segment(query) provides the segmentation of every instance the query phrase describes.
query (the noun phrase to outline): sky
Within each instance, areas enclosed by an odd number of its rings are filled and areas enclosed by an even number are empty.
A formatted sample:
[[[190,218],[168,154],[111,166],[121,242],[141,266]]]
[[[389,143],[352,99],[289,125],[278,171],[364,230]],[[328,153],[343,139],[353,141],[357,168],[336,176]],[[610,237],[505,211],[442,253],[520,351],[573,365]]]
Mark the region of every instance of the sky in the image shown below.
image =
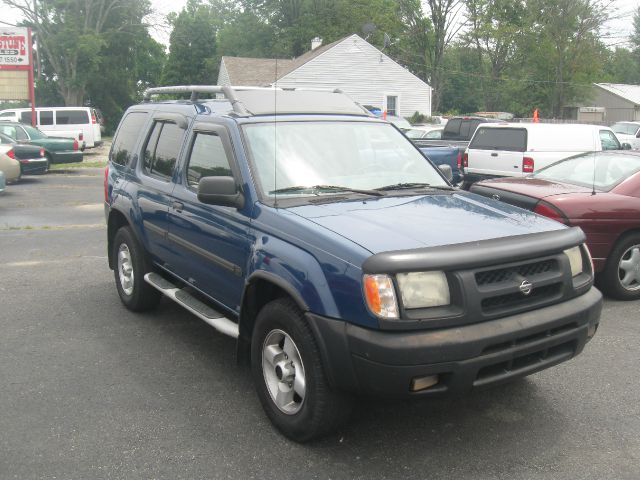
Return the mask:
[[[608,9],[611,19],[607,24],[603,32],[603,39],[609,46],[628,46],[628,39],[633,27],[632,23],[634,10],[638,4],[638,0],[603,0],[603,3],[609,5]],[[167,47],[169,42],[170,29],[163,20],[167,13],[180,11],[184,6],[187,0],[151,0],[152,7],[157,12],[148,20],[153,26],[151,30],[152,36]],[[2,0],[0,0],[0,12],[2,12],[2,22],[6,24],[14,24],[20,19],[20,15],[15,11],[3,5]]]

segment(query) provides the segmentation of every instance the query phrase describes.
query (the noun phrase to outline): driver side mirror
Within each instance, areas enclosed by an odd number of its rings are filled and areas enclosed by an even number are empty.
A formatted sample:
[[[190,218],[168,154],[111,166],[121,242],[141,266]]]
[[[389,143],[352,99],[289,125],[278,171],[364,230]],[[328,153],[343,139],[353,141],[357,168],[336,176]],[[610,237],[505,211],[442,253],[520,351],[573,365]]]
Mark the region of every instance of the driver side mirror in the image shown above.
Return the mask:
[[[453,172],[451,166],[446,164],[440,164],[442,165],[438,165],[438,168],[448,181],[451,182],[453,181]]]
[[[626,143],[626,142],[621,144],[621,149],[624,150],[630,150],[632,149],[632,145],[630,143]]]
[[[199,201],[206,204],[235,207],[240,210],[244,205],[244,195],[238,189],[235,179],[230,176],[212,176],[201,178],[198,184],[197,196]]]

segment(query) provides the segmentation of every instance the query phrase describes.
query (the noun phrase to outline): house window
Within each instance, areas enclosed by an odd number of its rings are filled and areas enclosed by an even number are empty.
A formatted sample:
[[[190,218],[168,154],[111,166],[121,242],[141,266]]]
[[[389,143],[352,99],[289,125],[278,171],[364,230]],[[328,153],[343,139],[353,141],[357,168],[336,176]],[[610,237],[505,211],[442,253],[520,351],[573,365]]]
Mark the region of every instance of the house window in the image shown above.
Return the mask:
[[[398,116],[398,97],[389,95],[387,96],[386,97],[386,107],[387,115],[396,116]]]

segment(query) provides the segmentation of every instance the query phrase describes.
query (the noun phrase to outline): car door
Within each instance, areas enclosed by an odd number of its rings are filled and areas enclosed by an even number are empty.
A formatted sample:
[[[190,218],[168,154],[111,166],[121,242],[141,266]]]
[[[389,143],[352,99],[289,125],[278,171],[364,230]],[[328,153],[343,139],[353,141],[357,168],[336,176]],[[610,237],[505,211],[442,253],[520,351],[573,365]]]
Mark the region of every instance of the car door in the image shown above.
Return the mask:
[[[617,138],[613,132],[608,130],[600,130],[599,135],[601,150],[605,151],[606,150],[621,150],[621,145]]]
[[[250,251],[249,233],[250,229],[250,219],[234,207],[204,204],[197,199],[198,182],[201,178],[211,176],[230,176],[235,178],[238,185],[242,184],[227,131],[224,126],[210,123],[196,123],[189,140],[187,154],[180,170],[172,196],[170,212],[169,240],[185,261],[176,266],[176,272],[193,286],[231,310],[238,312],[243,288],[245,270]]]
[[[142,149],[142,157],[137,168],[139,179],[137,183],[139,187],[135,191],[135,201],[138,207],[139,217],[144,234],[148,250],[157,261],[171,271],[179,261],[167,240],[169,226],[168,213],[171,200],[171,194],[174,187],[173,178],[176,164],[182,145],[187,124],[185,117],[177,114],[156,114],[153,120],[144,145]]]

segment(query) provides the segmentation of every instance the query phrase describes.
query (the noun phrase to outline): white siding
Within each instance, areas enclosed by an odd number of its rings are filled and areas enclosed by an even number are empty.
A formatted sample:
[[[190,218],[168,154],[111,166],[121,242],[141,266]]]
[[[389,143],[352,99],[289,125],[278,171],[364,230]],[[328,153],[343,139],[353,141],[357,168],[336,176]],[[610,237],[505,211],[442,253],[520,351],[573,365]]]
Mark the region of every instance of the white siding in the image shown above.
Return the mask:
[[[330,49],[278,80],[277,85],[282,87],[337,88],[342,90],[354,100],[363,105],[371,105],[384,109],[385,95],[397,95],[400,116],[408,117],[417,111],[426,115],[431,115],[431,87],[357,35],[352,35]]]
[[[218,77],[217,85],[224,86],[230,86],[230,79],[225,65],[224,58],[222,58]]]

